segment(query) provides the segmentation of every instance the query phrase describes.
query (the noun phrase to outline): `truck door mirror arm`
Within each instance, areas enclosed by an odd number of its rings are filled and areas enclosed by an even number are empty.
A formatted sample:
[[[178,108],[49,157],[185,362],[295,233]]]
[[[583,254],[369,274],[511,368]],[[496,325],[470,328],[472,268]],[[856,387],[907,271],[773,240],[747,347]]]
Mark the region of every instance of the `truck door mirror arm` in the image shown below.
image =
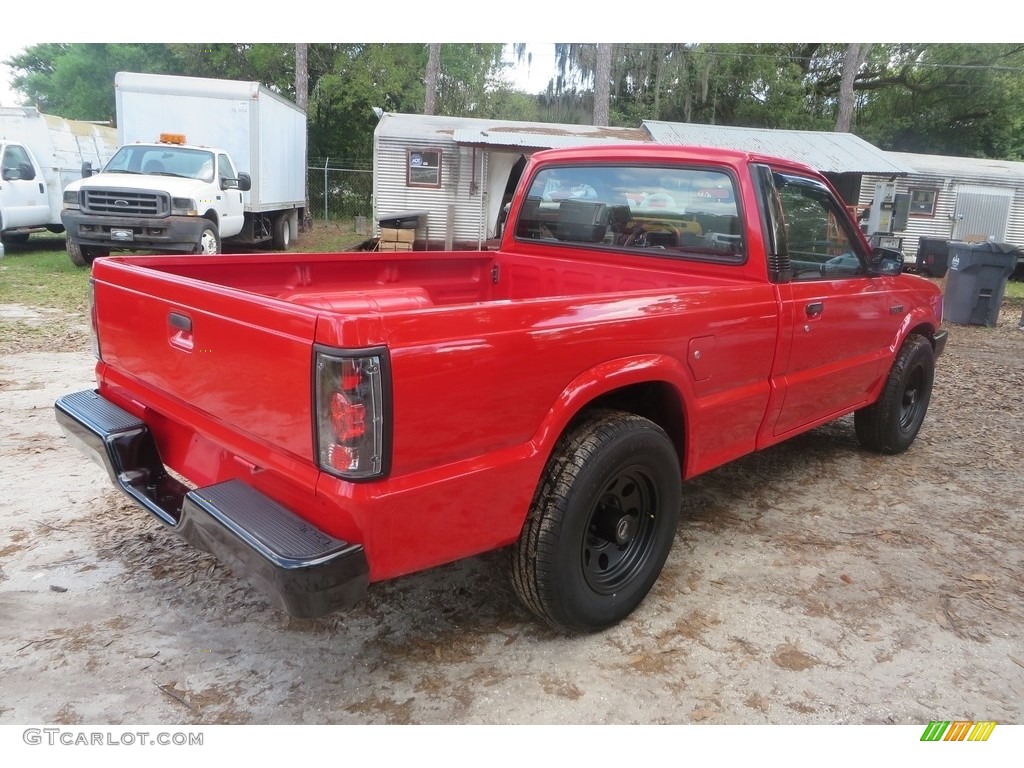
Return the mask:
[[[877,247],[872,250],[869,268],[869,274],[874,276],[881,275],[897,275],[901,274],[903,265],[903,255],[898,251],[886,248]]]

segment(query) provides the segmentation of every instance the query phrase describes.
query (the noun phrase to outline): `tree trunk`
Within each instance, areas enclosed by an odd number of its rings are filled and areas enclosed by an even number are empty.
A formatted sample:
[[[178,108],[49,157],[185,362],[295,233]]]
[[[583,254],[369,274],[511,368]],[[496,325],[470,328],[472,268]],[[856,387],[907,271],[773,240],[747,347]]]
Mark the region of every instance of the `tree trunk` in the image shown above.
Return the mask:
[[[309,88],[308,83],[308,43],[296,43],[295,50],[295,81],[296,103],[303,111],[308,113]],[[306,193],[303,214],[299,222],[301,231],[311,231],[313,223],[309,199],[307,182],[304,187]],[[307,149],[303,161],[308,180],[308,137],[307,140]]]
[[[598,126],[609,126],[611,65],[613,49],[612,43],[597,43],[595,75],[593,125]]]
[[[434,115],[436,110],[437,85],[439,72],[439,65],[440,43],[431,43],[429,47],[428,60],[425,81],[425,90],[424,115]]]
[[[844,57],[838,102],[837,118],[835,128],[835,132],[850,132],[852,124],[855,98],[854,85],[856,74],[865,60],[870,49],[870,44],[860,43],[862,44],[851,43],[847,47]]]

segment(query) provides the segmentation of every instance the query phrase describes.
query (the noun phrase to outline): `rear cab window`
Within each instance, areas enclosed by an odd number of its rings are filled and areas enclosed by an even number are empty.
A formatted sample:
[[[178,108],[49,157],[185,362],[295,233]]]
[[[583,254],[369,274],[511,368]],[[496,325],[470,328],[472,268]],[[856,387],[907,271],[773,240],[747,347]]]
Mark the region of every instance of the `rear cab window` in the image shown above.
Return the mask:
[[[656,256],[743,263],[745,259],[744,231],[735,178],[726,170],[693,167],[637,165],[579,165],[544,167],[532,178],[516,224],[516,238],[597,248],[634,251]]]

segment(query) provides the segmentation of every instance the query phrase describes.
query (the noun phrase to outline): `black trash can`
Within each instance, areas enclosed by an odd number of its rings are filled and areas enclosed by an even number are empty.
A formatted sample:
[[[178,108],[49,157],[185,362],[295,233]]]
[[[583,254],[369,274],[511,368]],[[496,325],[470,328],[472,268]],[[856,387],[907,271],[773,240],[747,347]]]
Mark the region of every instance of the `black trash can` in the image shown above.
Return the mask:
[[[944,239],[921,236],[920,239],[915,261],[914,270],[919,274],[942,278],[947,272],[949,263],[949,249],[954,244]]]
[[[952,323],[993,326],[997,323],[1000,307],[1005,290],[1006,282],[1015,269],[1020,249],[1012,244],[986,241],[972,244],[955,242],[949,244],[949,268],[944,298],[944,319]]]

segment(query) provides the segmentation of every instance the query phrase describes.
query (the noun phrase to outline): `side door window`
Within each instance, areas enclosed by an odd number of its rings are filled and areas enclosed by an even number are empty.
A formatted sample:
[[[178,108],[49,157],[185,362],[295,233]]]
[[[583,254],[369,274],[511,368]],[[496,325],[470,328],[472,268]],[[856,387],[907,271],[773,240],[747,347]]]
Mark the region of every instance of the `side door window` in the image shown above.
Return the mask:
[[[225,179],[233,179],[237,178],[237,174],[229,157],[225,154],[221,153],[218,157],[219,180],[223,189],[223,183]]]
[[[35,172],[33,164],[24,148],[16,145],[11,145],[6,147],[0,160],[0,172],[4,181],[32,181],[35,177]]]
[[[777,174],[775,180],[783,227],[782,240],[788,256],[795,280],[831,279],[866,275],[868,265],[859,243],[849,230],[848,218],[828,190],[815,180]]]

